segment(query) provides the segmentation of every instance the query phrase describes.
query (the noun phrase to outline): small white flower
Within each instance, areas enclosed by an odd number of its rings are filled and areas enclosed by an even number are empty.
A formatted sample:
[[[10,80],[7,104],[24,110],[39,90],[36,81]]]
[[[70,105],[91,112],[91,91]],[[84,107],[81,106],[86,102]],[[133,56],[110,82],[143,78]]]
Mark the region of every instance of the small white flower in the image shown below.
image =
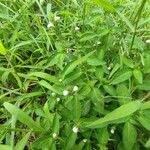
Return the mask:
[[[77,92],[79,88],[77,87],[79,86],[74,86],[73,89],[74,93],[76,90]]]
[[[75,133],[79,132],[78,131],[78,128],[77,127],[73,127],[72,131]]]
[[[115,130],[113,128],[110,130],[111,134],[114,134]]]
[[[62,82],[62,79],[59,79],[59,82]]]
[[[79,31],[80,29],[77,25],[75,28],[76,31]]]
[[[99,42],[98,40],[97,45],[101,44],[100,40]]]
[[[111,70],[111,67],[110,66],[106,69]]]
[[[68,90],[64,90],[63,93],[64,96],[66,96],[70,93],[69,92]]]
[[[48,22],[47,27],[48,28],[54,27],[54,24],[52,22]]]
[[[87,139],[83,139],[83,142],[86,143],[87,141]]]
[[[57,94],[53,92],[53,93],[50,94],[52,95],[53,97]]]
[[[55,138],[57,137],[57,134],[55,133],[53,133],[52,137]]]
[[[56,97],[57,102],[61,101],[60,100],[59,96],[57,99]]]
[[[57,21],[61,19],[60,16],[55,16],[54,19],[54,21]]]
[[[149,39],[145,41],[146,43],[150,44],[150,39]]]

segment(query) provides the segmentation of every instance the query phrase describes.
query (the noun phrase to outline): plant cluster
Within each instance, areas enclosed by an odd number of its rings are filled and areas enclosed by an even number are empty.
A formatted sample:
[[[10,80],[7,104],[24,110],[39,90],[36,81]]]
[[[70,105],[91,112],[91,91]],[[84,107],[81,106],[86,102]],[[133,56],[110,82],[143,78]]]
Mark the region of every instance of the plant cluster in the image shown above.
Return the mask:
[[[150,42],[150,28],[149,24],[150,2],[147,0],[116,0],[112,1],[104,0],[11,0],[0,0],[0,7],[0,92],[0,150],[21,150],[25,149],[32,150],[112,150],[142,150],[150,148],[150,80],[150,54],[149,50]]]

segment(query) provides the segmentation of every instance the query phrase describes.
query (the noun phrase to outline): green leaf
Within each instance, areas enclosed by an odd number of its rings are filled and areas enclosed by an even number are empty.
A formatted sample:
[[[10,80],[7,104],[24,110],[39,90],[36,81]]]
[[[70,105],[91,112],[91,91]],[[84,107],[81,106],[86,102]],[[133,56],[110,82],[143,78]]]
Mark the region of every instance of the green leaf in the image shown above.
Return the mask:
[[[150,101],[148,101],[143,103],[142,104],[141,108],[142,110],[149,109],[150,109]]]
[[[6,55],[6,50],[1,40],[0,41],[0,54],[2,55]]]
[[[42,72],[31,72],[27,75],[30,77],[34,76],[37,77],[44,79],[50,81],[48,82],[58,83],[58,79],[56,77],[46,73]]]
[[[106,0],[93,0],[94,3],[101,7],[110,12],[115,12],[115,8],[112,6],[114,5],[112,5]]]
[[[60,117],[58,113],[55,113],[55,115],[53,121],[53,126],[52,127],[53,133],[59,134],[60,126],[60,120],[59,122],[60,118]]]
[[[138,82],[138,83],[142,84],[143,82],[143,75],[141,71],[136,69],[133,71],[133,74],[135,78]]]
[[[73,117],[75,121],[79,120],[81,116],[81,106],[80,99],[76,96],[75,96],[72,101],[72,111]]]
[[[40,132],[45,130],[36,122],[32,120],[34,119],[31,118],[24,112],[17,107],[7,102],[6,103],[5,101],[4,106],[12,115],[16,116],[18,120],[22,123],[26,125],[30,128],[37,132]]]
[[[150,138],[149,138],[145,145],[146,148],[150,148]]]
[[[90,95],[91,95],[91,99],[94,105],[94,108],[97,112],[102,113],[104,110],[104,103],[103,96],[100,90],[101,89],[95,88],[93,88]]]
[[[98,129],[97,130],[97,139],[99,143],[100,148],[101,147],[105,147],[107,145],[109,137],[109,133],[107,129],[107,127],[102,128]]]
[[[134,31],[134,27],[127,17],[126,18],[122,12],[121,14],[118,10],[117,13],[122,20],[122,21],[126,23],[126,24],[130,29],[133,33]]]
[[[92,66],[99,66],[104,64],[106,63],[102,61],[97,58],[89,58],[87,61],[88,64]]]
[[[117,87],[116,92],[117,90],[117,94],[119,101],[120,105],[122,105],[129,102],[131,100],[130,96],[129,89],[125,84],[119,84]]]
[[[82,140],[78,145],[73,146],[72,150],[83,150],[83,148],[85,145],[87,143]]]
[[[127,58],[124,56],[123,57],[123,63],[127,66],[131,68],[135,67],[134,66],[133,61],[132,60]]]
[[[28,140],[30,136],[31,132],[28,133],[24,136],[23,137],[17,144],[14,149],[15,150],[24,150],[24,146],[25,147]]]
[[[144,128],[150,131],[150,120],[148,118],[144,117],[138,117],[138,120]]]
[[[39,80],[39,84],[44,87],[48,89],[53,92],[57,93],[58,94],[62,93],[61,92],[57,90],[47,82],[45,80],[41,80],[40,82]]]
[[[105,126],[118,120],[129,116],[131,115],[141,107],[141,102],[139,101],[133,101],[131,102],[130,102],[121,106],[118,108],[109,113],[105,116],[102,118],[101,118],[94,122],[88,125],[87,126],[87,127],[92,128],[100,128]]]
[[[125,150],[132,150],[132,148],[133,148],[135,143],[136,143],[137,136],[137,132],[135,127],[129,122],[126,122],[123,128],[123,134],[122,132],[123,138],[122,136],[123,142],[123,143]]]
[[[94,33],[84,33],[80,39],[80,42],[83,42],[90,41],[96,38],[97,36],[98,38],[98,35]]]
[[[115,88],[113,86],[107,85],[103,85],[104,88],[106,92],[113,96],[117,95],[116,94]]]
[[[109,83],[114,85],[120,83],[129,79],[132,75],[132,71],[128,70],[129,71],[124,72],[120,75],[114,78],[114,79]]]
[[[150,91],[150,80],[145,80],[144,79],[143,84],[137,86],[137,89],[140,90],[146,91]]]
[[[88,59],[88,57],[89,57],[96,51],[93,51],[84,56],[80,58],[79,59],[72,62],[68,64],[65,68],[63,72],[63,78],[68,74],[72,72],[78,65],[82,63]]]
[[[12,148],[10,146],[6,145],[0,145],[0,150],[12,150]]]
[[[109,78],[111,78],[114,73],[120,68],[120,64],[117,63],[114,67],[110,73]]]
[[[74,145],[77,138],[77,133],[72,132],[71,134],[66,141],[66,145],[65,148],[66,146],[65,150],[71,150]]]

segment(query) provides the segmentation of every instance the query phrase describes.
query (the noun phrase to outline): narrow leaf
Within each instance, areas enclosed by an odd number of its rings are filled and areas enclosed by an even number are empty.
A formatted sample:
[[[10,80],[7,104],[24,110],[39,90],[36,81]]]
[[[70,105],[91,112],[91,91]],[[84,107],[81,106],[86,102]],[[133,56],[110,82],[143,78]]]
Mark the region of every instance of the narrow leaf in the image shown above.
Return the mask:
[[[47,82],[45,80],[41,80],[40,82],[39,80],[39,84],[44,87],[48,89],[53,92],[60,94],[60,91],[57,90]]]
[[[29,77],[33,76],[41,78],[49,81],[54,83],[58,83],[58,81],[56,77],[46,73],[42,72],[32,72],[28,74]]]
[[[28,140],[30,136],[31,132],[30,132],[26,134],[17,144],[14,149],[15,150],[24,150],[24,146],[25,147]]]
[[[0,41],[0,54],[2,55],[6,55],[6,50],[1,40]]]
[[[30,128],[37,132],[40,132],[44,130],[37,122],[33,121],[34,120],[30,117],[24,112],[17,107],[7,102],[6,103],[5,101],[4,106],[12,115],[16,116],[19,121],[26,125]]]
[[[71,72],[80,64],[87,60],[87,58],[91,56],[95,51],[93,51],[84,56],[80,58],[79,59],[72,62],[68,64],[65,68],[63,72],[63,77],[64,77]]]

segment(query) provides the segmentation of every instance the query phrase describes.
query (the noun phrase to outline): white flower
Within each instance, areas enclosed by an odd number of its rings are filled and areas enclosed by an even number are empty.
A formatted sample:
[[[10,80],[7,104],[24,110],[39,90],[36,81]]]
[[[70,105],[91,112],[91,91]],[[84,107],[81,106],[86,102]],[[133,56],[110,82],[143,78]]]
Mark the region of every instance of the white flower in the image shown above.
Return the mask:
[[[72,131],[75,133],[79,132],[78,131],[78,128],[77,127],[73,127]]]
[[[110,66],[106,69],[111,70],[111,67]]]
[[[113,128],[110,130],[111,134],[114,134],[115,130]]]
[[[50,94],[52,95],[53,97],[57,94],[53,92],[53,93]]]
[[[60,16],[55,16],[54,19],[54,21],[56,21],[60,20]]]
[[[48,28],[54,27],[54,24],[52,22],[48,22],[47,27]]]
[[[59,79],[59,82],[62,82],[62,79]]]
[[[101,44],[100,40],[99,42],[98,40],[97,45]]]
[[[57,102],[61,101],[60,100],[59,96],[57,99],[56,97]]]
[[[146,43],[150,44],[150,39],[149,39],[145,41]]]
[[[83,139],[83,142],[86,143],[87,141],[87,139]]]
[[[66,96],[70,93],[69,92],[68,90],[64,90],[63,93],[64,96]]]
[[[55,138],[57,137],[57,134],[55,133],[53,133],[52,137]]]
[[[75,28],[76,31],[79,31],[80,29],[77,25]]]
[[[79,86],[74,86],[73,89],[74,93],[76,90],[77,92],[79,88],[77,87]]]

